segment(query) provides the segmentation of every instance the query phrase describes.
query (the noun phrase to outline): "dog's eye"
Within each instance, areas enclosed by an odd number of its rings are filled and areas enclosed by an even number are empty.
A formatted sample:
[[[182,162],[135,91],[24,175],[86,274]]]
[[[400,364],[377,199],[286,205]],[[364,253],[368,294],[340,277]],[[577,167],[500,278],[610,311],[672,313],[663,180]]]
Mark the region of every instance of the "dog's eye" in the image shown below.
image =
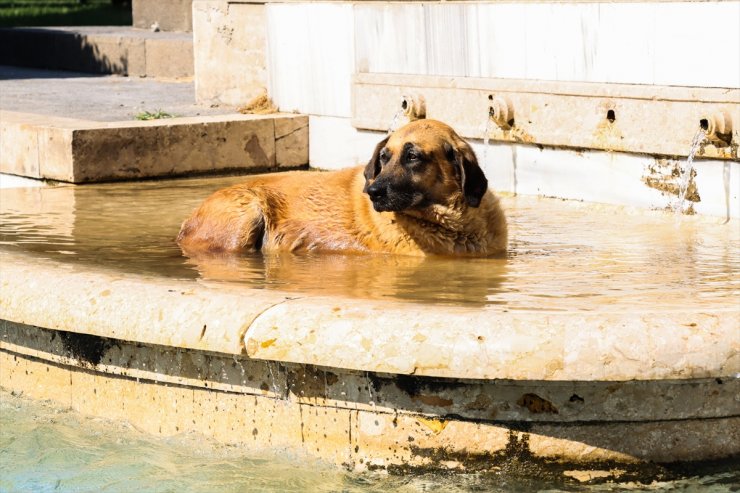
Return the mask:
[[[411,151],[407,153],[407,159],[410,161],[419,160],[420,158],[420,154],[414,151]]]

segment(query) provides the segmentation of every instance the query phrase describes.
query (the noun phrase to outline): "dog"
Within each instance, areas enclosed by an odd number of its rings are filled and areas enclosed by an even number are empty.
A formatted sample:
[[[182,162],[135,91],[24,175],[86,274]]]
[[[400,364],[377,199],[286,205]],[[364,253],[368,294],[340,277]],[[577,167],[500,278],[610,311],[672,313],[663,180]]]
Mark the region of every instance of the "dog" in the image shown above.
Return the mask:
[[[470,145],[449,126],[439,121],[423,119],[405,125],[378,143],[368,165],[331,172],[298,171],[252,177],[244,183],[220,190],[208,197],[182,225],[176,241],[187,255],[227,252],[277,252],[324,251],[350,253],[371,252],[423,256],[428,255],[491,256],[505,252],[507,245],[507,223],[498,199],[488,188],[488,182]]]

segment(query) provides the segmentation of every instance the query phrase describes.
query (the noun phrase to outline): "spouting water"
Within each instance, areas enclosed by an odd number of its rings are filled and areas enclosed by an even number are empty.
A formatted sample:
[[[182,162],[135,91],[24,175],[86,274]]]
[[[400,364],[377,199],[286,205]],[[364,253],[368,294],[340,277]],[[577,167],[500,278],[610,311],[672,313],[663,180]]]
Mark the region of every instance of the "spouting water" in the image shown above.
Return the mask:
[[[693,168],[693,160],[701,144],[704,140],[706,136],[706,132],[703,128],[699,128],[693,138],[688,156],[685,164],[681,171],[679,178],[679,189],[678,200],[675,209],[676,214],[679,215],[684,213],[684,206]]]
[[[489,149],[490,135],[496,126],[494,119],[494,111],[493,107],[489,107],[486,119],[483,128],[484,135],[483,136],[483,150],[482,163],[485,167],[486,163],[487,165]]]
[[[403,124],[408,123],[404,108],[400,108],[394,115],[389,126],[387,133],[390,134],[402,126]]]

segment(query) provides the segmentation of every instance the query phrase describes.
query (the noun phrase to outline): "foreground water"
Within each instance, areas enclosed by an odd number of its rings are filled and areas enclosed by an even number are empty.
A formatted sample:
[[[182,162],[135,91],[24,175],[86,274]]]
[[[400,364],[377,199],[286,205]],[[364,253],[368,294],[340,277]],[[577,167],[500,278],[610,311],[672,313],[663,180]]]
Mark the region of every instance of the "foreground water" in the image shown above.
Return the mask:
[[[347,473],[320,464],[281,457],[256,457],[237,447],[225,447],[196,434],[162,439],[151,437],[123,424],[84,416],[0,391],[0,492],[135,492],[345,492],[349,493],[390,492],[461,492],[470,491],[503,492],[586,492],[631,491],[731,492],[740,490],[740,469],[726,468],[704,476],[664,482],[587,485],[557,482],[537,476],[516,473],[395,476]]]
[[[252,287],[376,299],[396,299],[426,303],[473,304],[492,309],[529,310],[593,310],[680,309],[699,303],[704,309],[734,307],[740,291],[740,226],[737,221],[726,223],[714,218],[686,217],[677,220],[672,214],[531,197],[503,197],[510,226],[510,250],[505,258],[464,260],[376,255],[272,255],[214,256],[196,259],[184,257],[174,241],[182,221],[210,192],[242,179],[232,177],[37,189],[4,189],[0,209],[0,249],[12,249],[70,264],[94,264],[103,268],[140,274],[220,282],[234,282]]]

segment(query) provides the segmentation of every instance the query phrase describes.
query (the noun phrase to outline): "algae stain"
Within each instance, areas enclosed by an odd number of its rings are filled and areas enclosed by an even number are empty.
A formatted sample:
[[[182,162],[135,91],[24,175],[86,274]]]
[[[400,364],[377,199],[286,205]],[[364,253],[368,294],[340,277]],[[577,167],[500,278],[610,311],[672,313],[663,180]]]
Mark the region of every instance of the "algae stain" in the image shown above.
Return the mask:
[[[419,417],[418,416],[417,421],[429,429],[435,434],[441,433],[446,427],[448,423],[447,421],[436,419],[430,419]]]
[[[273,345],[276,341],[276,338],[272,338],[274,339],[269,339],[262,342],[261,342],[260,346],[263,348],[268,348]]]

